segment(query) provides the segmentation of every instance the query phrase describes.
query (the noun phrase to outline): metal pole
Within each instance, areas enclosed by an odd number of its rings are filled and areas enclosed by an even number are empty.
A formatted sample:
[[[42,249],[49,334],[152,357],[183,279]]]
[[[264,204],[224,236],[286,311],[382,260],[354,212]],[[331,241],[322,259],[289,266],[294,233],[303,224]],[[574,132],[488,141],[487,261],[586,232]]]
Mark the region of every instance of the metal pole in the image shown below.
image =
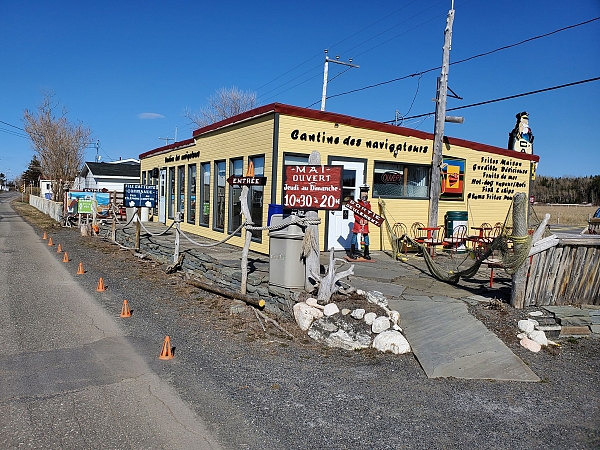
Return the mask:
[[[451,46],[452,34],[452,28],[454,17],[454,10],[452,4],[452,9],[448,12],[443,51],[443,58],[441,72],[437,85],[434,137],[434,142],[431,177],[430,184],[430,198],[428,220],[428,226],[433,227],[437,226],[438,218],[438,205],[440,193],[440,168],[442,160],[442,150],[446,112],[446,104],[448,84],[449,60],[449,54]]]

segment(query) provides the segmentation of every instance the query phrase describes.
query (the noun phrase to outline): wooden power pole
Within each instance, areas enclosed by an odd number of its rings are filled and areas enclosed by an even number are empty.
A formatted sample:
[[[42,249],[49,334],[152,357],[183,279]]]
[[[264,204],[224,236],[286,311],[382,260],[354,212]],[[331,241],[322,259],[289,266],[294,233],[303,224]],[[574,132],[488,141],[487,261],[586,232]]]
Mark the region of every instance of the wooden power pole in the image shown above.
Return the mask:
[[[434,140],[432,166],[430,185],[430,198],[428,220],[428,226],[433,227],[437,226],[438,218],[438,205],[440,193],[440,168],[442,161],[442,151],[444,131],[444,126],[446,119],[446,103],[448,86],[449,56],[451,45],[454,15],[453,2],[452,7],[448,13],[446,26],[444,34],[445,35],[441,73],[437,83],[436,103],[434,133]]]

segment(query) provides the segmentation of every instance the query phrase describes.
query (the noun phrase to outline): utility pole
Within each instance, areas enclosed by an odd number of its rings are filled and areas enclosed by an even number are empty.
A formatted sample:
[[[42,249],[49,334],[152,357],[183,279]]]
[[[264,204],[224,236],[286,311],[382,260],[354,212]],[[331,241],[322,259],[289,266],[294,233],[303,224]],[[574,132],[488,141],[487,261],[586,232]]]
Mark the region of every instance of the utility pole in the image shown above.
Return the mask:
[[[436,105],[434,132],[434,140],[432,166],[430,185],[430,198],[428,220],[428,227],[436,227],[438,220],[438,207],[440,192],[440,174],[442,159],[442,154],[444,130],[445,121],[449,121],[462,123],[462,118],[452,117],[446,117],[446,104],[448,87],[449,55],[451,47],[452,33],[452,28],[454,17],[454,1],[452,1],[452,5],[447,17],[447,22],[444,34],[445,36],[444,41],[442,67],[440,76],[437,80]]]
[[[338,64],[348,66],[352,68],[359,68],[360,66],[352,64],[352,59],[349,59],[348,63],[339,60],[339,56],[336,56],[336,60],[329,59],[327,55],[328,50],[324,50],[325,54],[324,73],[323,85],[321,105],[320,111],[325,111],[326,93],[327,89],[328,75],[328,66],[329,62]]]
[[[168,144],[168,141],[171,140],[175,141],[174,140],[173,138],[167,138],[169,137],[164,138],[160,137],[157,139],[164,140],[165,140],[165,146],[169,145]]]

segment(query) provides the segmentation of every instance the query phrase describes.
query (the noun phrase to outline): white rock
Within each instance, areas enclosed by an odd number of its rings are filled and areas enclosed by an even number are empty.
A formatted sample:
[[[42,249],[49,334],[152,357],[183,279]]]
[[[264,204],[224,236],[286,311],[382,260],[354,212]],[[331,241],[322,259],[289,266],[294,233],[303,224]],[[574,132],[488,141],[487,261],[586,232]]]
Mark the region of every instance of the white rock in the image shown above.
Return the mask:
[[[534,341],[526,337],[521,340],[520,343],[523,347],[533,352],[539,352],[541,349],[541,345]]]
[[[357,339],[354,339],[345,331],[341,329],[329,335],[329,337],[325,339],[325,342],[328,346],[340,348],[348,350],[355,350],[367,348],[371,345],[371,340],[369,336],[365,335],[361,335],[357,336]]]
[[[345,308],[341,310],[342,315],[347,315],[352,311],[349,309]]]
[[[517,334],[517,338],[520,340],[527,337],[527,333],[522,333],[524,332]]]
[[[370,291],[366,293],[366,298],[368,302],[375,304],[386,307],[388,306],[388,301],[386,297],[380,292],[378,291]]]
[[[366,293],[362,290],[359,289],[355,292],[359,295],[364,296],[365,294]]]
[[[362,320],[365,314],[365,310],[361,308],[359,308],[352,311],[351,316],[352,317],[358,320]]]
[[[325,308],[323,307],[325,306],[318,304],[317,299],[313,298],[308,298],[305,303],[313,307],[321,309],[321,310]]]
[[[385,352],[389,351],[395,354],[403,354],[411,351],[410,345],[403,335],[396,331],[388,330],[390,331],[385,331],[377,335],[373,341],[372,347],[380,351]]]
[[[389,318],[384,316],[378,316],[373,322],[371,326],[372,332],[378,334],[384,331],[389,329],[391,325]]]
[[[397,325],[400,321],[400,313],[397,311],[393,310],[389,312],[389,317],[391,322],[395,325]]]
[[[393,330],[394,330],[398,331],[402,333],[403,331],[403,329],[399,326],[395,324],[392,325]]]
[[[531,316],[537,317],[539,316],[543,316],[544,313],[541,311],[533,311],[528,314]]]
[[[544,332],[544,331],[539,330],[535,330],[529,333],[528,334],[528,338],[543,346],[548,345],[548,341]]]
[[[313,321],[322,317],[324,313],[319,309],[315,308],[303,302],[295,304],[293,308],[294,316],[296,321],[301,329],[305,331],[309,329]]]
[[[325,306],[323,310],[323,314],[328,317],[338,313],[340,311],[338,306],[334,303],[330,303],[326,305]]]
[[[534,327],[539,326],[539,322],[533,319],[526,319],[530,322],[533,323]]]
[[[519,330],[524,331],[522,332],[528,333],[532,331],[534,331],[535,326],[531,321],[527,320],[519,320],[518,322],[518,326]]]
[[[367,325],[372,325],[373,322],[377,316],[377,314],[372,312],[368,313],[367,312],[364,316],[364,320]]]

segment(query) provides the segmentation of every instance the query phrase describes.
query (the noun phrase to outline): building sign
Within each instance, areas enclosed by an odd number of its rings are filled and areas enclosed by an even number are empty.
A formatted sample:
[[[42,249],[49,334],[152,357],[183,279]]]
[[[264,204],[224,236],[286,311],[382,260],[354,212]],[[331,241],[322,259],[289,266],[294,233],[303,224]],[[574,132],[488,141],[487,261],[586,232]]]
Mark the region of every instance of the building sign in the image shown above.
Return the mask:
[[[92,201],[91,199],[80,199],[78,202],[78,208],[77,212],[83,214],[92,214],[93,210]]]
[[[359,203],[352,199],[351,199],[344,205],[354,213],[357,214],[379,227],[381,226],[385,219],[377,214],[371,210],[363,206]]]
[[[241,186],[245,185],[250,186],[262,186],[266,185],[267,179],[266,177],[254,176],[246,176],[244,177],[231,175],[226,181],[231,185],[237,185]]]
[[[465,167],[466,161],[462,159],[443,157],[442,159],[441,174],[441,183],[440,200],[463,200],[464,190]]]
[[[284,191],[284,207],[291,209],[316,210],[340,210],[342,207],[342,182],[343,166],[339,165],[331,165],[327,166],[315,165],[304,165],[300,166],[292,165],[285,166],[283,185]]]
[[[506,158],[486,157],[482,156],[480,161],[469,166],[470,173],[473,178],[471,178],[467,200],[476,200],[512,201],[514,194],[520,190],[526,189],[529,176],[529,162],[510,158]]]
[[[155,207],[157,200],[157,187],[155,186],[134,184],[125,184],[124,199],[124,203],[126,207]]]

